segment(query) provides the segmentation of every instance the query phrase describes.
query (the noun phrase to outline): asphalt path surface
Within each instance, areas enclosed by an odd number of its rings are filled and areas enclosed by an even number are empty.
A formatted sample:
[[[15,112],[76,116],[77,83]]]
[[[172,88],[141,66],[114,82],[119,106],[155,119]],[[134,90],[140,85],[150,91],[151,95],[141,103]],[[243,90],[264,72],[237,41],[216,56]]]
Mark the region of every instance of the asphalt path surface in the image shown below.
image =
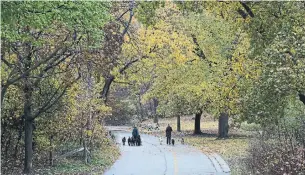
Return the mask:
[[[122,138],[131,136],[131,131],[116,130],[111,132],[116,135],[116,141],[120,147],[121,153],[120,157],[109,170],[105,172],[105,175],[230,175],[230,170],[228,166],[220,156],[216,154],[211,155],[207,155],[192,147],[179,143],[177,140],[174,146],[166,144],[166,137],[161,138],[164,142],[160,143],[159,138],[149,135],[140,133],[142,141],[142,146],[128,146],[127,141],[125,146],[122,145]]]

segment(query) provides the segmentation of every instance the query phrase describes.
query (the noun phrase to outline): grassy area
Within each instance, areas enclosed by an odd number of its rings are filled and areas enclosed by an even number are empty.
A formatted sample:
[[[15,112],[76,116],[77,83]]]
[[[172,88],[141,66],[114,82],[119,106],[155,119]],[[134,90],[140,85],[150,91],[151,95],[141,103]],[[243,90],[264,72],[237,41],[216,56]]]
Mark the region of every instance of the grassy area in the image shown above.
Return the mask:
[[[65,159],[59,162],[53,167],[48,170],[44,170],[44,174],[93,174],[100,174],[103,172],[116,161],[120,154],[118,149],[116,146],[108,147],[106,147],[106,146],[97,151],[93,152],[93,156],[90,164],[84,164],[83,160],[77,159]]]
[[[118,147],[114,146],[105,145],[98,150],[95,150],[92,154],[91,162],[89,164],[85,164],[83,160],[82,159],[81,153],[79,153],[80,157],[74,157],[63,159],[59,161],[55,161],[54,165],[53,167],[47,166],[34,167],[34,174],[56,175],[85,175],[89,174],[92,175],[97,174],[101,174],[116,161],[120,154]]]
[[[42,175],[86,175],[91,174],[89,175],[101,174],[117,160],[120,154],[118,146],[113,145],[106,145],[92,153],[92,158],[90,163],[86,165],[82,159],[82,151],[73,157],[63,159],[54,161],[54,166],[49,166],[47,160],[48,159],[43,159],[39,162],[35,161],[33,165],[33,174],[38,175],[44,174]],[[4,174],[11,175],[22,174],[22,162],[19,164],[7,164],[6,165],[1,164],[2,171],[5,169],[6,172],[0,172]]]
[[[248,143],[251,138],[250,136],[250,132],[243,129],[231,129],[229,132],[229,138],[225,139],[217,139],[218,126],[218,122],[208,118],[204,118],[201,122],[201,129],[204,134],[198,135],[193,135],[194,125],[194,121],[191,116],[181,117],[181,128],[182,132],[177,132],[176,122],[176,118],[159,119],[160,131],[149,131],[145,129],[144,130],[145,133],[165,136],[165,129],[168,124],[170,124],[174,130],[173,135],[174,138],[178,139],[183,136],[186,144],[194,146],[202,151],[207,154],[212,153],[217,153],[221,155],[226,161],[229,165],[231,169],[231,174],[242,174],[243,167],[240,163],[247,153]],[[152,124],[153,122],[152,120],[148,120],[144,122],[143,121],[142,125]]]

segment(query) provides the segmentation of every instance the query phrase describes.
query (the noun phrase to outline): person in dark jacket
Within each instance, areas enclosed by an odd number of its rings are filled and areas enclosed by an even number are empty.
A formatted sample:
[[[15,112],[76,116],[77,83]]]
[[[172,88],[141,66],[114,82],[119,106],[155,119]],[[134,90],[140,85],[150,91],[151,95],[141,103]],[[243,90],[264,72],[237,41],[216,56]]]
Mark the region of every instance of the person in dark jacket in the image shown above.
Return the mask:
[[[170,125],[168,123],[168,125],[166,129],[166,130],[167,144],[170,145],[171,143],[171,135],[172,129]]]
[[[135,139],[138,137],[139,133],[137,128],[136,127],[135,125],[134,128],[132,132],[132,135],[134,138]]]

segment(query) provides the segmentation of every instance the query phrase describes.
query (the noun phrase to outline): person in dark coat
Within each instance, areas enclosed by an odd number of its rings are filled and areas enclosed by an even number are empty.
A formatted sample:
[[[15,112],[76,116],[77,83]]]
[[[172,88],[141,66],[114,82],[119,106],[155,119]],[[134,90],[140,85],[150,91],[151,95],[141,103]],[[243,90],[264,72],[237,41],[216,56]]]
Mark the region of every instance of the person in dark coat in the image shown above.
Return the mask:
[[[137,138],[139,134],[138,130],[136,126],[134,126],[134,128],[132,132],[132,135],[135,140]]]
[[[166,130],[167,144],[170,145],[171,143],[171,135],[172,129],[170,125],[168,123],[168,125],[166,129]]]

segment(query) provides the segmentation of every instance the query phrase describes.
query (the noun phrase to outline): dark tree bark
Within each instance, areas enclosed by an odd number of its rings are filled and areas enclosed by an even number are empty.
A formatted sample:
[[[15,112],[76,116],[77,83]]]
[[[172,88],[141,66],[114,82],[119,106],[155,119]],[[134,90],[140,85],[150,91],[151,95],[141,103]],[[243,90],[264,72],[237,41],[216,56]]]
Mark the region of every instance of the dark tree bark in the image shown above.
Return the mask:
[[[154,119],[154,123],[158,123],[158,117],[157,112],[158,100],[155,98],[153,98],[153,111]]]
[[[107,98],[110,87],[115,78],[112,74],[111,76],[108,77],[105,82],[102,92],[101,97],[104,101],[105,103],[107,102]]]
[[[7,86],[3,86],[2,84],[1,93],[1,105],[3,103],[4,97],[8,87]]]
[[[25,151],[24,168],[24,173],[26,174],[30,174],[32,169],[32,161],[33,151],[32,147],[33,143],[33,120],[26,120],[25,123]]]
[[[31,82],[29,78],[30,74],[30,72],[26,70],[30,69],[31,63],[31,55],[30,55],[26,58],[25,65],[25,72],[27,72],[25,75],[23,92],[25,96],[24,105],[24,109],[25,127],[24,125],[25,132],[25,136],[24,140],[25,144],[25,150],[24,169],[24,173],[26,174],[30,174],[32,169],[32,164],[33,150],[32,145],[33,147],[33,120],[34,120],[32,116],[32,94],[33,88]]]
[[[180,115],[177,115],[177,131],[180,132],[181,132],[181,128],[180,119]]]
[[[218,133],[218,137],[220,138],[224,138],[228,137],[228,132],[229,128],[228,121],[228,114],[226,113],[221,113],[220,117],[219,118],[219,122],[218,129],[219,127]]]
[[[301,101],[305,106],[305,96],[299,92],[298,94],[300,102]]]
[[[200,112],[196,113],[195,116],[195,125],[194,134],[201,134],[200,123],[202,112],[201,110]]]
[[[247,12],[253,19],[254,15],[252,11],[249,7],[250,6],[247,6],[245,2],[242,2],[240,1],[241,4]]]
[[[14,158],[17,159],[18,149],[19,144],[22,137],[24,122],[24,116],[22,116],[20,122],[19,130],[17,142],[15,146],[14,153]]]
[[[52,149],[53,141],[53,136],[50,136],[49,140],[50,144],[49,158],[49,162],[50,166],[53,166],[53,147]]]

